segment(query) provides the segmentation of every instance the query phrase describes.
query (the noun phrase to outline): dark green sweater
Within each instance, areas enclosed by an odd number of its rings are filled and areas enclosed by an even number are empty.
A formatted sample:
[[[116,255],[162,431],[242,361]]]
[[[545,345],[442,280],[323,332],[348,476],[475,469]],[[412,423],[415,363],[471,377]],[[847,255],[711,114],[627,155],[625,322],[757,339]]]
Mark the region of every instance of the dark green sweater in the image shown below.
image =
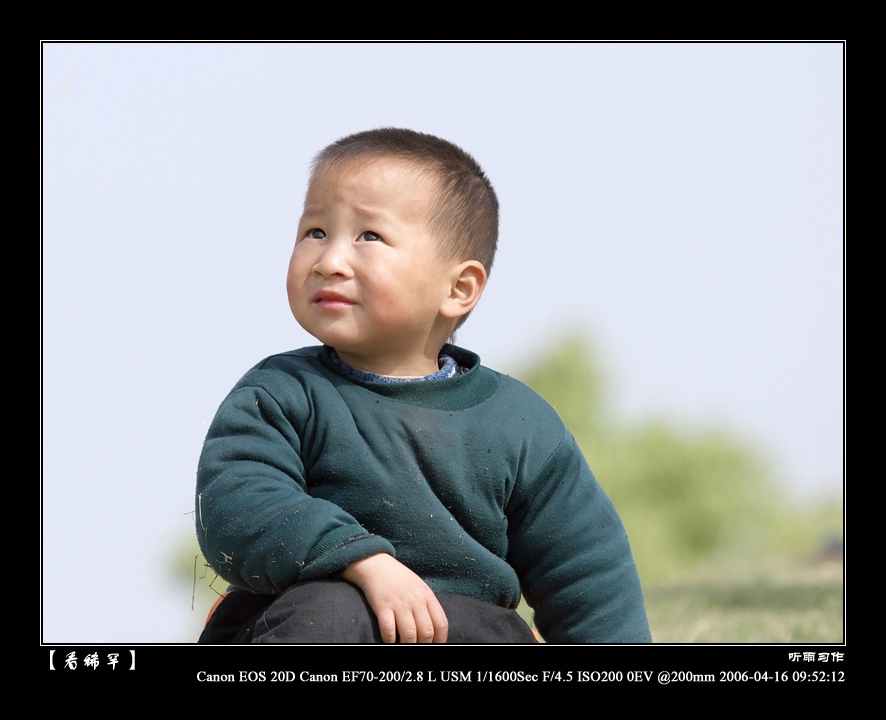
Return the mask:
[[[345,375],[330,361],[329,348],[313,347],[269,357],[247,373],[223,402],[209,430],[198,468],[196,531],[206,559],[225,580],[258,593],[277,594],[296,581],[335,576],[355,560],[388,551],[423,578],[435,592],[462,594],[505,607],[516,607],[521,591],[536,611],[536,626],[548,642],[645,642],[650,638],[639,580],[622,523],[554,409],[525,385],[480,365],[477,355],[448,345],[442,351],[470,370],[456,377],[439,381],[385,384],[359,381]]]

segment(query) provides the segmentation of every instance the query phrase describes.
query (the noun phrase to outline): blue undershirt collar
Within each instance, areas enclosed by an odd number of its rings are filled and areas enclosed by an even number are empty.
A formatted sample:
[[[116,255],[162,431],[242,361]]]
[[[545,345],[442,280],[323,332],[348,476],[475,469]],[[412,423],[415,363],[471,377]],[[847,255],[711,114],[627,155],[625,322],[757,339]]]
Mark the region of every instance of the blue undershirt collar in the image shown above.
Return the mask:
[[[440,369],[434,373],[423,377],[413,378],[406,378],[378,375],[374,373],[359,370],[348,365],[341,360],[335,351],[331,349],[330,356],[335,365],[349,375],[363,381],[394,384],[399,383],[423,382],[447,379],[460,375],[464,371],[451,356],[441,354],[439,358]]]

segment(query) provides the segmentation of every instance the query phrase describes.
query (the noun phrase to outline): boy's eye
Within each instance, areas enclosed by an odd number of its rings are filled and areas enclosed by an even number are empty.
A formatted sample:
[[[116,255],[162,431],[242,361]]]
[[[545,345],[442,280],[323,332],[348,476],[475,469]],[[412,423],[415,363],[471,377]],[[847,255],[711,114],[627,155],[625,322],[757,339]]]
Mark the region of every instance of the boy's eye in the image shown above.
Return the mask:
[[[371,231],[367,231],[361,234],[360,239],[364,241],[377,241],[381,240],[381,236]]]
[[[307,237],[315,239],[325,239],[326,237],[325,231],[316,227],[315,229],[309,230],[306,236]]]

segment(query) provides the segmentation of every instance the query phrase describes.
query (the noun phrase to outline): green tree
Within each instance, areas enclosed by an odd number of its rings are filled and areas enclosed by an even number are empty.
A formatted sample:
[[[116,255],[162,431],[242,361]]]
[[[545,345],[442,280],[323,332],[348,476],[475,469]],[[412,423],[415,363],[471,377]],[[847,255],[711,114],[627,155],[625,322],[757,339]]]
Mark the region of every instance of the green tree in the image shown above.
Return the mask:
[[[726,432],[717,430],[695,431],[661,420],[644,422],[635,427],[620,427],[608,410],[603,374],[588,342],[580,336],[567,337],[554,351],[518,376],[552,403],[579,443],[597,477],[622,515],[643,580],[660,580],[715,557],[759,553],[783,503],[766,463],[758,451]]]

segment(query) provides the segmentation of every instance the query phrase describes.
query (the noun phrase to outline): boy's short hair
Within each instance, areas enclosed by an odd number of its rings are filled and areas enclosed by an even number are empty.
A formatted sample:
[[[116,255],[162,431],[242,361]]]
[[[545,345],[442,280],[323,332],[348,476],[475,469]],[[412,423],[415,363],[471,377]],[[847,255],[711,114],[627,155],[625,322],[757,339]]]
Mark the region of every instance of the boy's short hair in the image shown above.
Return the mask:
[[[371,156],[401,158],[414,163],[421,169],[430,173],[439,183],[440,190],[430,224],[442,239],[441,250],[459,261],[474,260],[482,263],[488,276],[491,270],[497,248],[499,208],[497,197],[491,183],[477,161],[469,154],[454,144],[435,136],[407,129],[387,127],[355,133],[339,139],[322,150],[315,158],[311,167],[311,182],[338,163]]]

